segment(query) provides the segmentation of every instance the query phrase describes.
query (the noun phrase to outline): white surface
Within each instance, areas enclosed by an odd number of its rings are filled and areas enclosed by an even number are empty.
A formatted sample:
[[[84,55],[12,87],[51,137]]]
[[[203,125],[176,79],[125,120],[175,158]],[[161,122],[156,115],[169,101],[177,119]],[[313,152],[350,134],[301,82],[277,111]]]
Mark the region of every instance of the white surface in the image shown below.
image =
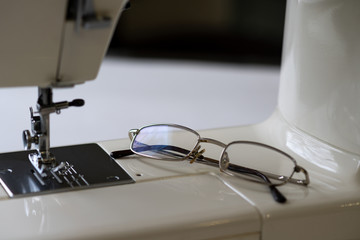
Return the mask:
[[[139,60],[124,58],[106,57],[96,80],[70,88],[54,90],[54,101],[71,100],[75,98],[83,98],[86,102],[84,107],[65,109],[60,115],[52,114],[51,119],[51,145],[56,146],[99,141],[112,139],[125,138],[129,129],[152,123],[177,123],[196,129],[202,129],[249,124],[263,121],[272,113],[277,103],[277,95],[280,69],[276,67],[194,62],[187,62],[152,60]],[[3,136],[0,146],[0,153],[22,149],[22,130],[30,128],[30,121],[29,106],[36,107],[37,95],[37,90],[34,86],[25,88],[0,88],[1,131]]]
[[[222,239],[226,237],[240,239],[259,239],[260,224],[259,217],[255,209],[222,182],[217,177],[210,174],[189,174],[194,168],[183,167],[179,172],[179,177],[172,177],[173,173],[170,169],[167,173],[167,179],[144,182],[119,186],[23,198],[0,201],[1,239],[157,239]],[[15,230],[21,227],[21,231]]]
[[[56,83],[57,86],[66,86],[81,83],[96,78],[98,72],[102,62],[120,15],[127,1],[125,0],[96,0],[91,2],[93,3],[95,14],[99,16],[111,19],[109,27],[84,29],[82,28],[75,30],[76,21],[65,21],[64,25],[62,29],[63,39],[59,55],[58,66],[56,74],[58,80]]]
[[[288,121],[309,134],[348,151],[360,154],[360,44],[360,31],[356,23],[360,22],[360,1],[348,1],[336,0],[334,1],[288,1],[285,34],[279,103],[280,110]]]

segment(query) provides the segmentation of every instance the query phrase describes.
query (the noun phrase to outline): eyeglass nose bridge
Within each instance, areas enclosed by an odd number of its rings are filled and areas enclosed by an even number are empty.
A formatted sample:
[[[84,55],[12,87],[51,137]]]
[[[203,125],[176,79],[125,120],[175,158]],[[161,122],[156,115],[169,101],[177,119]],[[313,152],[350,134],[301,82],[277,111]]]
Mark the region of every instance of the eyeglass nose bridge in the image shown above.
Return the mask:
[[[200,143],[209,143],[214,144],[221,147],[225,148],[226,146],[227,145],[217,140],[209,138],[202,138],[200,136],[196,145],[193,150],[189,153],[188,157],[191,159],[190,162],[191,163],[192,163],[199,159],[203,159],[204,157],[203,155],[205,151],[205,149],[201,149],[201,147]]]
[[[225,150],[228,145],[218,140],[210,138],[201,138],[200,137],[199,142],[202,142],[214,144],[218,146],[223,148],[222,155],[221,153],[221,157],[219,160],[219,167],[221,171],[224,171],[225,168],[226,170],[230,162],[228,155],[225,151]]]
[[[215,144],[216,145],[224,148],[228,145],[224,143],[215,139],[209,138],[200,138],[199,141],[200,142]]]

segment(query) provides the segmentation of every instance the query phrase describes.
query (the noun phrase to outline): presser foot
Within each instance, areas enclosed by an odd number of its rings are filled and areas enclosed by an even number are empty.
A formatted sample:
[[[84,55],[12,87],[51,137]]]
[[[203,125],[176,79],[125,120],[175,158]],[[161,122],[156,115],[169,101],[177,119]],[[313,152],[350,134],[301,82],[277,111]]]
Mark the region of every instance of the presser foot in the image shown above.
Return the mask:
[[[40,153],[30,153],[28,156],[29,159],[31,163],[41,177],[47,177],[47,172],[57,165],[56,164],[55,157],[51,154],[49,154],[49,157],[47,161],[43,161],[43,159]]]

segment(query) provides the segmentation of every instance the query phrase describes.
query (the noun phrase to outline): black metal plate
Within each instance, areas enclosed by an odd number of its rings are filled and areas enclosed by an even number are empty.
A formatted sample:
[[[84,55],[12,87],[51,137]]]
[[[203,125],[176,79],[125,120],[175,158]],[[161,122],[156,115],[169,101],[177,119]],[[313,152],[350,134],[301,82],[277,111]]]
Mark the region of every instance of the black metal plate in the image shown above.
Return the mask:
[[[51,152],[55,155],[57,162],[68,162],[73,165],[77,172],[83,175],[90,186],[81,186],[71,187],[65,183],[59,183],[53,179],[47,180],[45,185],[42,185],[33,174],[35,170],[29,160],[28,156],[32,151],[23,151],[8,153],[4,153],[0,154],[0,174],[1,184],[5,189],[10,197],[15,197],[33,195],[63,191],[86,189],[90,187],[97,187],[121,184],[133,183],[135,181],[102,149],[96,144],[86,144],[82,145],[77,145],[62,147],[52,148]]]

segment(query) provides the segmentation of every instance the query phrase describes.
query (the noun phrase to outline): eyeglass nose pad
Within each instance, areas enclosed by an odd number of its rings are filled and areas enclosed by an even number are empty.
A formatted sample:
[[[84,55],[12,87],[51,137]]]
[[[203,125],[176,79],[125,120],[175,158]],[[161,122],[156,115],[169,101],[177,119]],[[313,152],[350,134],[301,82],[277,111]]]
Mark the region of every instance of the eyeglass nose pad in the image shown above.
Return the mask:
[[[205,151],[205,149],[200,150],[201,146],[199,144],[199,146],[195,148],[193,152],[192,152],[190,156],[191,158],[190,162],[191,164],[196,161],[196,160],[202,156],[203,156],[203,154]]]
[[[220,170],[224,170],[223,171],[227,169],[229,165],[230,162],[227,152],[224,152],[221,159],[220,160],[219,165],[220,163]]]

